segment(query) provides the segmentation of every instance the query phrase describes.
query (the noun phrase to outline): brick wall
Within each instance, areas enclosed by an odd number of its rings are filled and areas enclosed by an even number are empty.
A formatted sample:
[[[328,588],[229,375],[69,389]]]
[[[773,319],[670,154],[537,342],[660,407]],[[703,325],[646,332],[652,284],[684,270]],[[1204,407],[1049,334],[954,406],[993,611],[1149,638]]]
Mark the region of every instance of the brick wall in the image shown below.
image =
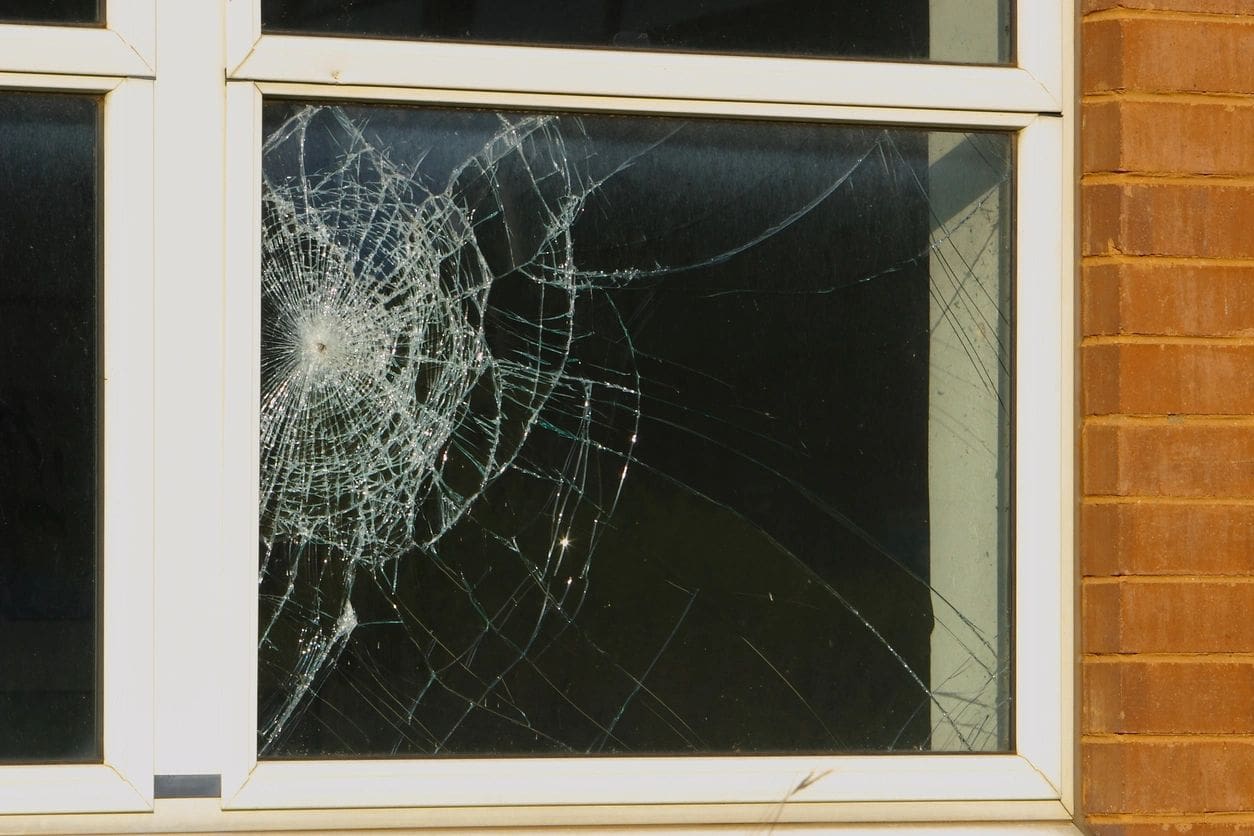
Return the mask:
[[[1081,545],[1082,589],[1082,792],[1089,825],[1101,836],[1142,836],[1165,833],[1254,835],[1254,0],[1081,0],[1082,182],[1082,401],[1083,407]]]

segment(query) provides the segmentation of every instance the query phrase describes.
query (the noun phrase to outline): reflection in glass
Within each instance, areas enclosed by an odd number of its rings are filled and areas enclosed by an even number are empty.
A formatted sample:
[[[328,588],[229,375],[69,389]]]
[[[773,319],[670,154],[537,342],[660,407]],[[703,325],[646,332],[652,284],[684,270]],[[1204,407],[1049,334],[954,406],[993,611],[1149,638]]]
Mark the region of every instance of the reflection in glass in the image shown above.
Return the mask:
[[[0,515],[0,762],[99,759],[97,616],[98,458],[97,194],[98,100],[83,96],[4,93],[0,95],[0,327]]]
[[[271,757],[457,754],[733,753],[1008,749],[1010,712],[1008,631],[1010,359],[1009,136],[819,124],[357,106],[340,108],[279,101],[265,105],[260,432],[260,753]]]
[[[1010,0],[762,0],[549,0],[525,3],[514,0],[262,0],[262,24],[265,31],[496,43],[812,57],[924,60],[966,63],[1007,63],[1010,59]]]
[[[103,22],[105,0],[0,0],[0,22],[13,23],[70,24],[98,24]]]

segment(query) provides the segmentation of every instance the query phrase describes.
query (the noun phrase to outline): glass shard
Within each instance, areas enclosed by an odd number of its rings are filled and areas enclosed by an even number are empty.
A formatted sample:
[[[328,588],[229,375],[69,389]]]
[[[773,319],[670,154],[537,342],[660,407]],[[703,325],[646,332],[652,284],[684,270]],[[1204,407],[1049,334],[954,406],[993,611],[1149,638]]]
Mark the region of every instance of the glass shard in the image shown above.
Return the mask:
[[[98,99],[83,96],[0,93],[0,340],[4,362],[0,364],[0,762],[90,761],[99,759],[97,575],[99,444],[97,285]]]
[[[259,749],[263,757],[1006,750],[1009,746],[1010,358],[1009,135],[798,123],[283,103],[265,105],[262,278]]]

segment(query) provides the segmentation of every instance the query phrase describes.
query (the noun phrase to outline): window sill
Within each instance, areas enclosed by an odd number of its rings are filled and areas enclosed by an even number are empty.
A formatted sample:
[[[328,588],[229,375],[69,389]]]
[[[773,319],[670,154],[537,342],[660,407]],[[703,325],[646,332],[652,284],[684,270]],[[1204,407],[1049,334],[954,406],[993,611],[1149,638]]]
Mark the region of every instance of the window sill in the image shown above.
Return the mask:
[[[843,804],[667,805],[651,807],[566,807],[424,808],[359,810],[222,811],[220,799],[157,799],[153,813],[0,817],[0,833],[84,834],[88,833],[255,832],[262,831],[364,833],[401,828],[442,833],[487,833],[527,827],[544,827],[545,832],[612,829],[618,833],[715,833],[760,832],[764,825],[772,832],[813,832],[816,824],[825,830],[851,834],[891,832],[899,835],[942,836],[977,833],[1018,834],[1022,836],[1067,836],[1081,833],[1058,802],[950,802],[919,804]],[[891,815],[895,823],[868,823]]]

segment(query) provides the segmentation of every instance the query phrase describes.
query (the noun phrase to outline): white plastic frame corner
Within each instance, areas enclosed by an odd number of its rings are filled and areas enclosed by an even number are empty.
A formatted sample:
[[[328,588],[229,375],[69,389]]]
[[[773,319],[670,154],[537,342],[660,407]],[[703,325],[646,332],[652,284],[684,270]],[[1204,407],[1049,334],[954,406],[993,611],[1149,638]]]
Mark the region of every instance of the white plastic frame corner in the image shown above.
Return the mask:
[[[156,0],[107,0],[105,26],[79,26],[0,24],[0,60],[4,71],[46,74],[87,74],[152,79],[155,75]]]

